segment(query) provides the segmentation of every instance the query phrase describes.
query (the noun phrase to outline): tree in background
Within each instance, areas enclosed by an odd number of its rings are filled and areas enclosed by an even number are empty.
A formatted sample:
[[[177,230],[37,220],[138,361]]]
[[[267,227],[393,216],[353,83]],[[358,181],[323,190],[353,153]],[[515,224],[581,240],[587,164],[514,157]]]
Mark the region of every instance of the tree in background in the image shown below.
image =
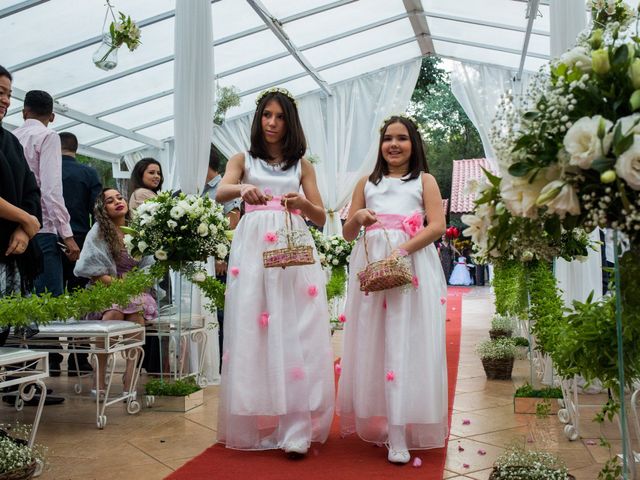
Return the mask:
[[[418,122],[427,146],[428,163],[430,171],[437,179],[443,198],[449,198],[451,193],[452,169],[453,161],[461,159],[484,158],[484,152],[480,138],[477,131],[452,93],[449,75],[441,66],[442,60],[435,56],[428,56],[423,58],[419,77],[411,99],[409,111]]]
[[[80,163],[94,167],[97,170],[99,178],[103,186],[103,187],[107,187],[116,188],[116,182],[113,176],[111,163],[109,162],[78,154],[77,153],[76,160]]]

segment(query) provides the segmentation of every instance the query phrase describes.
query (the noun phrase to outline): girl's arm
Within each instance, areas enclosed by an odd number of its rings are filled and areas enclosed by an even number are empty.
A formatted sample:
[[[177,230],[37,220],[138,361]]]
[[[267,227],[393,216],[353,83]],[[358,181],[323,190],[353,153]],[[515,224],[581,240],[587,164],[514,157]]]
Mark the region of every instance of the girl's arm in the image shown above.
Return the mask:
[[[359,180],[354,190],[349,210],[348,218],[343,227],[343,237],[348,241],[354,240],[357,236],[362,226],[367,226],[371,225],[377,221],[375,214],[372,210],[366,208],[366,204],[364,192],[365,187],[368,177],[365,176]]]
[[[317,226],[323,226],[326,220],[326,215],[321,196],[317,186],[316,175],[313,165],[307,160],[303,158],[301,160],[301,184],[304,196],[301,195],[297,192],[289,192],[282,197],[287,200],[287,206],[288,210],[297,209],[301,210],[302,214]]]
[[[248,204],[266,204],[268,199],[258,188],[253,185],[240,183],[244,175],[244,153],[237,153],[230,158],[227,164],[224,176],[217,189],[215,200],[219,203],[225,203],[240,197]]]
[[[438,185],[434,177],[424,172],[421,179],[423,188],[423,199],[427,221],[427,226],[419,232],[411,239],[399,246],[399,249],[404,250],[410,254],[429,245],[442,236],[446,228],[446,221],[442,206],[442,201]]]
[[[25,233],[31,238],[40,230],[40,223],[37,218],[24,210],[12,204],[1,197],[0,198],[0,217],[20,224]]]

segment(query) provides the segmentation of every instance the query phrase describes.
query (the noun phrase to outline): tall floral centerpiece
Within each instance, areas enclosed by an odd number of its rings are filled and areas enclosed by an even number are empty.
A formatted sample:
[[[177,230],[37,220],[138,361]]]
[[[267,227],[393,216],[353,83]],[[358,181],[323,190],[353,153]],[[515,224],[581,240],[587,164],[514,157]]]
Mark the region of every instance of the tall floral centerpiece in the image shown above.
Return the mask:
[[[492,142],[504,174],[499,187],[503,206],[514,216],[531,219],[543,219],[546,233],[560,226],[569,231],[579,225],[590,231],[597,227],[606,228],[619,238],[626,249],[616,270],[617,297],[598,301],[574,302],[574,310],[554,324],[549,323],[538,332],[544,339],[556,366],[562,374],[582,373],[590,379],[601,377],[617,393],[617,401],[623,402],[621,379],[629,386],[640,377],[640,351],[635,340],[640,334],[640,303],[637,292],[640,287],[640,45],[638,9],[633,9],[621,0],[591,0],[592,26],[578,37],[575,47],[553,60],[534,77],[522,102],[517,102],[507,93],[500,102],[492,133]],[[619,411],[624,420],[625,411],[614,405],[608,411]],[[611,351],[611,342],[614,337],[617,353]]]
[[[218,306],[222,306],[224,295],[224,286],[213,277],[208,275],[199,264],[211,257],[217,260],[225,260],[229,251],[229,240],[227,234],[229,220],[225,217],[222,206],[205,197],[181,194],[175,196],[168,192],[162,192],[156,196],[147,200],[135,210],[131,224],[123,229],[126,234],[124,240],[126,246],[131,255],[138,258],[144,255],[151,255],[160,264],[182,272],[191,280],[197,283],[211,301]]]

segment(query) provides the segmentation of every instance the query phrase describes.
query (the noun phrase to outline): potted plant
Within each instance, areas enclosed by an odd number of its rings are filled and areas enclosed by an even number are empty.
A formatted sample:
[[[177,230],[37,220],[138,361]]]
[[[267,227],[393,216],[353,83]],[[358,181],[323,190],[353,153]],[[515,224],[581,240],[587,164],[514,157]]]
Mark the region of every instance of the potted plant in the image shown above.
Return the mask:
[[[481,343],[476,347],[476,352],[480,357],[488,379],[505,380],[511,379],[511,375],[515,357],[517,353],[517,349],[512,339],[508,338],[501,338],[496,340],[488,340]]]
[[[0,425],[0,480],[24,480],[31,479],[37,471],[41,471],[44,464],[44,460],[46,449],[40,445],[29,446],[26,439],[29,435],[31,427],[17,422],[15,425]]]
[[[518,352],[517,359],[526,359],[529,349],[529,340],[524,337],[514,337],[513,340],[514,344],[517,348]]]
[[[508,448],[497,459],[491,474],[488,480],[566,480],[575,479],[575,476],[569,474],[567,469],[563,462],[557,457],[550,453],[541,451],[531,450],[525,450],[523,447],[515,445]]]
[[[186,412],[204,403],[203,391],[197,383],[194,377],[192,376],[170,382],[166,382],[160,379],[153,379],[145,384],[145,398],[147,407],[154,407],[164,411]]]
[[[490,336],[492,340],[505,337],[511,337],[513,332],[514,326],[514,320],[512,316],[496,314],[492,319],[491,324],[491,328],[489,332]]]
[[[514,400],[514,413],[527,414],[535,414],[540,415],[557,414],[559,407],[557,400],[563,398],[561,389],[557,387],[546,387],[538,389],[533,388],[528,382],[518,388],[515,393]]]

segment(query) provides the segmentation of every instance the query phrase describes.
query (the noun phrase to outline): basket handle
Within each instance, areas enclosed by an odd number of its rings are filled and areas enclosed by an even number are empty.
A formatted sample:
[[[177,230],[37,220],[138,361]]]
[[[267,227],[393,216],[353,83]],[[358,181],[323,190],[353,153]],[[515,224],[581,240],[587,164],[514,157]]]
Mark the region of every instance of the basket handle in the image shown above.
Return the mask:
[[[284,201],[285,224],[285,234],[287,241],[287,245],[289,249],[293,248],[291,240],[292,221],[291,212],[287,208],[287,199],[285,196]]]
[[[365,253],[367,264],[371,264],[369,257],[368,247],[367,240],[367,230],[365,226],[363,238],[364,242]],[[391,243],[389,238],[388,233],[383,223],[378,220],[377,219],[376,223],[379,223],[384,234],[389,250],[392,250]]]

